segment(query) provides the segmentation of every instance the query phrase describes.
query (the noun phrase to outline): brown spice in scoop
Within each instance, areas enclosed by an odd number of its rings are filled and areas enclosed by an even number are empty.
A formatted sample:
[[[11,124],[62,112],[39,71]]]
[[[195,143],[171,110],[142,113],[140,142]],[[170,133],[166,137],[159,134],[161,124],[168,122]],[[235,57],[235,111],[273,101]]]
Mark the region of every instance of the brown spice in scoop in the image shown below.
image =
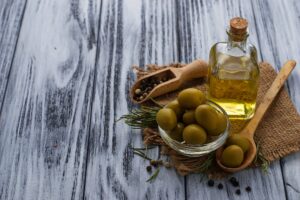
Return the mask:
[[[142,80],[140,85],[139,87],[135,89],[133,98],[137,101],[141,101],[156,87],[160,84],[161,84],[168,81],[173,78],[174,78],[174,75],[170,73],[166,72],[155,76],[151,76]]]

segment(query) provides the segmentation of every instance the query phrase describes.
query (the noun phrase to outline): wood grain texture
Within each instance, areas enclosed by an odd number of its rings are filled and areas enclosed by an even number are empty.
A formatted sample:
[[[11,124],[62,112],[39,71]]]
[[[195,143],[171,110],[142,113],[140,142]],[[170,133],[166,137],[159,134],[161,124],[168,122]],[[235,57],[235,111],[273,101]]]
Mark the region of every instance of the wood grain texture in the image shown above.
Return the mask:
[[[280,168],[279,161],[277,161],[271,165],[268,174],[261,173],[258,168],[257,170],[250,169],[234,174],[234,177],[240,182],[240,187],[235,187],[231,185],[228,179],[215,180],[215,186],[212,188],[207,186],[207,178],[202,179],[197,175],[192,175],[187,178],[187,199],[198,199],[195,197],[201,197],[201,199],[210,200],[210,199],[219,200],[249,199],[254,200],[258,199],[265,200],[281,200],[286,199],[282,179],[279,175],[281,174]],[[220,191],[217,186],[217,185],[221,183],[225,187]],[[245,189],[248,186],[252,187],[252,191],[248,193]],[[240,189],[242,195],[238,195],[235,193],[237,189]],[[230,178],[231,176],[227,177]]]
[[[258,37],[263,59],[272,62],[278,71],[287,59],[295,59],[298,63],[291,76],[288,81],[287,87],[291,98],[299,113],[300,113],[300,66],[299,68],[300,60],[299,56],[300,54],[300,42],[299,38],[300,24],[299,11],[300,13],[300,2],[296,0],[282,1],[266,1],[256,0],[252,2],[255,15],[255,19],[257,30],[259,37]],[[299,179],[300,175],[300,152],[281,159],[281,163],[287,199],[296,200],[300,199],[300,183]]]
[[[42,0],[38,1],[28,0],[8,85],[8,89],[0,119],[0,199],[26,199],[30,200],[41,199],[82,199],[84,191],[87,147],[91,105],[97,42],[98,22],[100,7],[99,1],[63,1],[59,0],[49,1]]]
[[[179,35],[180,41],[182,41],[180,49],[180,60],[184,62],[189,62],[197,58],[201,58],[208,59],[209,49],[216,41],[225,41],[227,38],[225,31],[231,18],[237,16],[243,16],[249,20],[250,32],[250,41],[259,48],[256,30],[255,17],[253,12],[251,1],[222,1],[218,0],[214,1],[190,1],[178,1],[179,25]],[[272,163],[272,166],[269,175],[265,175],[258,169],[251,169],[242,172],[235,175],[240,182],[242,189],[242,197],[252,199],[282,199],[286,199],[281,169],[279,162]],[[219,192],[218,189],[211,189],[206,186],[206,180],[200,183],[198,175],[192,175],[187,177],[187,198],[192,199],[200,195],[203,199],[240,199],[240,196],[235,195],[235,188],[228,186],[226,186],[224,191]],[[249,194],[246,193],[244,189],[248,185],[253,188],[253,192]],[[223,185],[227,184],[226,180],[222,180]]]
[[[281,159],[281,163],[282,167],[284,182],[287,195],[288,199],[292,200],[296,200],[300,199],[300,185],[299,181],[300,173],[300,153],[296,153],[296,154],[291,155]]]
[[[170,0],[164,1],[143,1],[137,0],[113,1],[107,0],[103,2],[101,16],[99,51],[97,63],[97,78],[95,96],[93,105],[91,134],[90,138],[85,197],[89,199],[183,199],[185,194],[184,187],[184,178],[176,174],[175,171],[162,169],[154,184],[145,182],[151,175],[145,170],[149,163],[138,156],[134,156],[130,146],[135,147],[139,147],[143,146],[141,136],[141,132],[132,130],[122,122],[115,122],[120,116],[127,113],[133,108],[128,95],[128,90],[135,78],[131,68],[133,64],[142,66],[149,63],[169,63],[177,60],[176,31],[176,17],[174,12],[175,8],[174,2]],[[150,157],[156,158],[157,154],[157,150],[149,153]]]
[[[300,2],[296,0],[292,1],[277,1],[275,2],[270,0],[266,1],[256,0],[252,2],[254,15],[255,16],[256,30],[258,34],[258,41],[262,57],[262,59],[271,63],[278,71],[288,59],[295,59],[299,66],[295,68],[288,81],[288,88],[290,96],[299,113],[300,111],[300,66],[299,68],[300,60],[299,56],[300,54],[300,42],[299,38],[300,22],[299,14],[300,8]]]
[[[2,105],[8,80],[9,73],[11,68],[12,61],[14,54],[19,34],[20,28],[22,23],[22,19],[26,4],[26,1],[22,0],[13,1],[9,0],[1,0],[0,11],[0,108]]]
[[[189,62],[196,58],[208,59],[209,48],[217,41],[226,39],[225,29],[230,18],[239,15],[248,18],[250,23],[250,39],[257,47],[260,53],[260,60],[268,61],[279,70],[280,66],[288,59],[296,59],[299,64],[300,42],[298,35],[300,28],[300,1],[294,0],[283,1],[263,0],[244,1],[220,0],[207,1],[137,0],[89,0],[85,1],[73,0],[40,0],[16,1],[2,0],[0,6],[0,103],[3,107],[0,118],[0,199],[29,199],[182,199],[286,199],[296,200],[300,199],[300,164],[299,153],[273,163],[268,175],[264,175],[259,169],[250,169],[235,175],[240,182],[242,192],[241,197],[235,194],[235,188],[230,185],[226,179],[215,182],[224,184],[224,190],[208,188],[206,178],[202,179],[200,175],[191,175],[185,178],[180,176],[173,170],[162,169],[154,184],[145,182],[150,177],[145,168],[149,163],[138,156],[134,156],[130,147],[143,147],[140,131],[131,129],[122,122],[115,122],[119,117],[136,107],[129,102],[128,91],[135,78],[130,66],[136,64],[142,66],[149,63],[165,64],[178,61]],[[288,82],[287,88],[296,107],[300,112],[300,72],[298,66]],[[157,158],[159,150],[155,149],[148,152],[150,157]],[[246,193],[244,189],[247,185],[252,187],[252,193]]]

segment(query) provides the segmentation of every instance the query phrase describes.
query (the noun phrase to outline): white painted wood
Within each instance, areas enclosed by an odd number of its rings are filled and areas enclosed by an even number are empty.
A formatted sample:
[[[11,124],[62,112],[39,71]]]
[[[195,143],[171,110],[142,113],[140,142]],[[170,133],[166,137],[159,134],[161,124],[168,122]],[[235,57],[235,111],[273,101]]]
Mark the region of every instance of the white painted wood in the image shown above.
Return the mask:
[[[219,200],[230,200],[249,199],[254,200],[258,199],[263,200],[280,200],[285,199],[285,193],[284,188],[282,182],[282,177],[279,176],[281,172],[280,169],[279,161],[277,161],[271,165],[268,174],[264,174],[259,171],[261,169],[255,169],[257,170],[250,169],[237,173],[233,175],[239,181],[240,187],[235,187],[231,185],[228,179],[233,176],[223,179],[215,180],[215,184],[213,188],[209,187],[207,184],[208,179],[206,178],[201,179],[199,175],[188,176],[187,183],[187,199],[197,199],[197,197],[201,197],[201,199],[210,200],[210,199]],[[247,186],[251,186],[252,191],[248,193],[245,189]],[[221,183],[224,187],[222,190],[218,189],[217,185]],[[235,194],[237,189],[240,189],[241,193],[240,195]]]
[[[300,113],[300,66],[299,68],[300,60],[299,56],[300,54],[300,42],[299,38],[300,26],[300,20],[299,16],[300,6],[300,1],[296,0],[282,1],[260,1],[256,0],[252,2],[256,18],[256,22],[259,35],[259,42],[262,50],[261,50],[263,59],[272,62],[278,71],[286,59],[295,59],[298,64],[288,81],[288,88],[290,96],[299,113]],[[292,200],[296,200],[300,199],[300,152],[281,159],[282,170],[286,190],[287,198]]]
[[[9,0],[2,0],[0,4],[0,107],[2,106],[3,100],[5,93],[6,88],[9,74],[11,67],[12,61],[14,54],[20,29],[22,23],[22,19],[25,7],[26,1],[22,0],[13,1]]]
[[[142,66],[149,63],[169,63],[177,60],[177,49],[175,4],[172,0],[162,1],[158,0],[154,1],[127,0],[123,1],[117,1],[105,0],[102,6],[99,49],[97,64],[97,78],[95,96],[93,107],[91,132],[90,141],[86,183],[86,199],[168,199],[172,200],[179,199],[184,199],[184,178],[176,174],[175,171],[163,169],[153,184],[145,182],[150,176],[145,169],[150,163],[137,156],[133,156],[130,146],[138,147],[143,146],[140,131],[134,131],[122,122],[115,122],[120,116],[129,112],[133,107],[128,96],[128,90],[135,79],[131,66],[134,64]]]
[[[287,59],[295,59],[299,66],[295,68],[288,81],[288,87],[291,99],[300,113],[300,66],[299,68],[300,60],[299,56],[300,54],[300,42],[299,38],[300,22],[299,16],[300,6],[300,2],[296,0],[292,1],[282,1],[278,0],[275,2],[270,0],[266,1],[256,0],[252,2],[257,28],[258,38],[259,45],[261,49],[262,59],[270,62],[278,71]]]
[[[181,19],[179,29],[180,41],[182,41],[182,45],[180,49],[181,60],[184,62],[189,62],[197,58],[203,58],[208,59],[209,49],[215,42],[227,40],[227,36],[225,31],[231,18],[237,16],[243,16],[249,20],[250,32],[250,41],[259,48],[256,30],[255,17],[253,14],[252,6],[250,1],[194,1],[188,0],[190,1],[179,1],[178,11]],[[260,170],[261,169],[250,169],[235,175],[240,182],[242,195],[241,196],[235,195],[236,188],[228,187],[222,191],[221,191],[207,187],[207,180],[200,183],[199,175],[194,175],[188,176],[186,180],[187,190],[187,199],[196,199],[197,197],[201,197],[201,199],[239,199],[242,197],[252,199],[286,199],[281,169],[279,162],[272,163],[271,174],[264,176]],[[255,190],[248,195],[245,191],[245,187],[249,185]],[[221,183],[227,183],[227,181],[222,180]]]
[[[222,190],[207,188],[207,179],[201,180],[201,175],[192,175],[185,178],[178,176],[175,171],[163,169],[153,185],[145,182],[150,175],[146,171],[147,162],[132,154],[129,146],[142,146],[140,132],[131,129],[121,122],[114,121],[134,107],[129,101],[128,90],[134,79],[134,75],[130,68],[132,64],[167,63],[178,61],[187,62],[199,57],[207,59],[209,49],[214,42],[226,39],[225,29],[229,19],[239,14],[250,20],[250,40],[259,48],[260,58],[279,68],[286,59],[294,58],[299,62],[300,45],[298,40],[300,1],[295,0],[283,1],[278,0],[228,1],[217,0],[213,1],[132,0],[76,1],[72,0],[34,1],[14,1],[2,0],[0,6],[0,106],[2,101],[9,75],[9,82],[0,118],[0,199],[157,199],[285,199],[300,200],[299,153],[273,163],[269,175],[262,174],[259,169],[251,169],[234,175],[240,180],[242,196],[234,194],[235,190],[226,180],[216,181],[226,187]],[[300,108],[299,84],[300,72],[298,67],[288,82],[288,88],[292,99],[299,112]],[[247,186],[251,186],[253,191],[247,194],[244,189]],[[157,150],[152,150],[149,154],[153,157],[157,156]],[[18,40],[17,49],[14,57],[14,48]],[[25,8],[25,14],[21,25],[21,18]]]
[[[300,175],[300,153],[296,153],[296,154],[291,155],[281,159],[282,168],[284,179],[286,190],[287,195],[288,199],[292,200],[296,200],[300,199],[300,183],[299,179]]]
[[[0,118],[0,199],[8,200],[13,199],[19,200],[24,199],[30,200],[41,199],[82,199],[84,191],[87,148],[89,124],[96,53],[98,19],[100,8],[100,1],[68,1],[54,0],[50,1],[42,0],[28,0],[10,76],[3,108]]]

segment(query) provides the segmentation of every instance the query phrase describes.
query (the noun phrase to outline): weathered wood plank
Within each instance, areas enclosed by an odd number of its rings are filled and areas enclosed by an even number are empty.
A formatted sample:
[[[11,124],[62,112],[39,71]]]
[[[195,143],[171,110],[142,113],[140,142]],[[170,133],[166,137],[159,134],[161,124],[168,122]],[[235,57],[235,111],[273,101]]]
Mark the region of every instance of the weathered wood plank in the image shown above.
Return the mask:
[[[281,163],[283,172],[283,175],[287,197],[290,200],[296,200],[300,199],[300,185],[299,181],[300,173],[300,153],[298,153],[291,155],[286,157],[286,158],[281,159]]]
[[[286,199],[284,193],[285,193],[281,177],[279,176],[281,172],[280,169],[279,161],[277,161],[271,165],[268,174],[264,174],[259,171],[260,169],[255,170],[251,169],[234,174],[234,177],[240,182],[240,187],[235,187],[231,185],[228,179],[215,180],[215,186],[212,188],[208,187],[206,178],[201,179],[200,175],[193,175],[188,177],[187,182],[187,199],[195,199],[198,197],[203,197],[200,199],[207,199],[222,200],[226,199],[230,200],[237,199],[249,199],[254,200],[258,199],[267,200],[271,199],[278,200]],[[217,185],[221,183],[225,187],[221,190],[217,189]],[[245,189],[248,186],[252,187],[252,191],[248,193]],[[235,193],[237,189],[240,189],[241,193],[239,196]]]
[[[84,190],[86,159],[93,85],[97,43],[98,21],[100,9],[100,1],[63,1],[59,0],[43,1],[28,0],[27,5],[9,80],[8,89],[0,119],[0,199],[26,199],[30,200],[39,199],[82,199]]]
[[[295,59],[299,65],[300,61],[300,43],[299,39],[300,21],[299,17],[300,5],[300,1],[272,1],[270,0],[266,1],[256,0],[252,2],[255,16],[255,20],[257,27],[258,39],[259,45],[261,49],[262,59],[270,62],[278,71],[287,59]],[[288,87],[291,99],[300,113],[300,92],[300,68],[296,67],[288,80]]]
[[[208,59],[209,49],[216,41],[223,41],[227,39],[225,30],[228,25],[229,19],[236,16],[242,16],[248,18],[250,25],[250,41],[256,45],[259,48],[256,30],[255,18],[252,12],[252,6],[250,1],[223,1],[219,0],[215,1],[190,1],[178,1],[179,25],[179,37],[182,45],[180,48],[180,59],[184,62],[189,62],[196,58],[201,58]],[[258,169],[250,169],[234,175],[240,182],[242,194],[240,197],[234,193],[236,189],[229,185],[226,180],[222,180],[219,182],[225,185],[223,191],[220,191],[216,188],[212,189],[206,186],[207,179],[204,179],[201,183],[199,175],[192,175],[187,177],[187,199],[195,199],[200,196],[203,199],[239,199],[242,197],[252,199],[285,199],[285,193],[281,170],[281,169],[278,161],[272,164],[269,176],[265,175]],[[249,194],[246,193],[244,189],[247,185],[253,187],[253,192]]]
[[[17,42],[22,21],[23,14],[25,9],[26,1],[22,0],[13,1],[9,0],[2,0],[0,7],[0,65],[0,107],[2,106],[3,100],[5,93],[6,88],[9,74],[11,68],[12,60],[14,55],[15,49]]]
[[[164,1],[157,0],[143,1],[137,0],[113,1],[107,0],[103,2],[101,13],[100,42],[97,66],[97,78],[95,96],[93,104],[92,125],[89,149],[89,154],[87,170],[86,190],[85,195],[86,199],[183,199],[185,194],[184,189],[184,178],[179,176],[172,170],[162,170],[153,184],[145,182],[150,176],[146,170],[146,166],[150,163],[137,156],[133,156],[130,146],[137,147],[143,146],[140,131],[136,131],[132,130],[122,122],[115,123],[119,117],[133,108],[128,96],[128,90],[134,79],[134,75],[131,69],[132,64],[142,65],[152,63],[156,63],[160,64],[173,62],[178,59],[176,41],[177,41],[176,30],[176,15],[174,2],[170,0]],[[155,156],[155,152],[149,156]]]
[[[271,61],[275,66],[279,70],[283,64],[287,59],[295,59],[298,64],[288,81],[287,85],[290,96],[300,114],[300,70],[299,66],[300,60],[299,56],[300,54],[300,43],[299,39],[300,23],[299,13],[300,11],[300,2],[295,0],[285,1],[277,1],[275,2],[270,0],[268,1],[253,1],[253,7],[256,18],[257,30],[259,34],[259,41],[261,48],[262,56],[264,60]],[[300,158],[300,152],[287,157],[281,160],[283,174],[283,178],[285,183],[285,187],[288,199],[300,199]]]

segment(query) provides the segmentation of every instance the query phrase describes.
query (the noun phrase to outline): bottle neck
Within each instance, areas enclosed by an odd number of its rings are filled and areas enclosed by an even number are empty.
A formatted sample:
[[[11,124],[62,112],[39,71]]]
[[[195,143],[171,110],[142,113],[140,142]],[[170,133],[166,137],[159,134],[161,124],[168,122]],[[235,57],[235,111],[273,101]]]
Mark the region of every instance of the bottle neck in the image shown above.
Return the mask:
[[[246,50],[246,49],[248,34],[247,32],[243,34],[233,34],[232,32],[228,31],[227,30],[228,40],[228,48],[231,49],[237,47],[244,51]]]

